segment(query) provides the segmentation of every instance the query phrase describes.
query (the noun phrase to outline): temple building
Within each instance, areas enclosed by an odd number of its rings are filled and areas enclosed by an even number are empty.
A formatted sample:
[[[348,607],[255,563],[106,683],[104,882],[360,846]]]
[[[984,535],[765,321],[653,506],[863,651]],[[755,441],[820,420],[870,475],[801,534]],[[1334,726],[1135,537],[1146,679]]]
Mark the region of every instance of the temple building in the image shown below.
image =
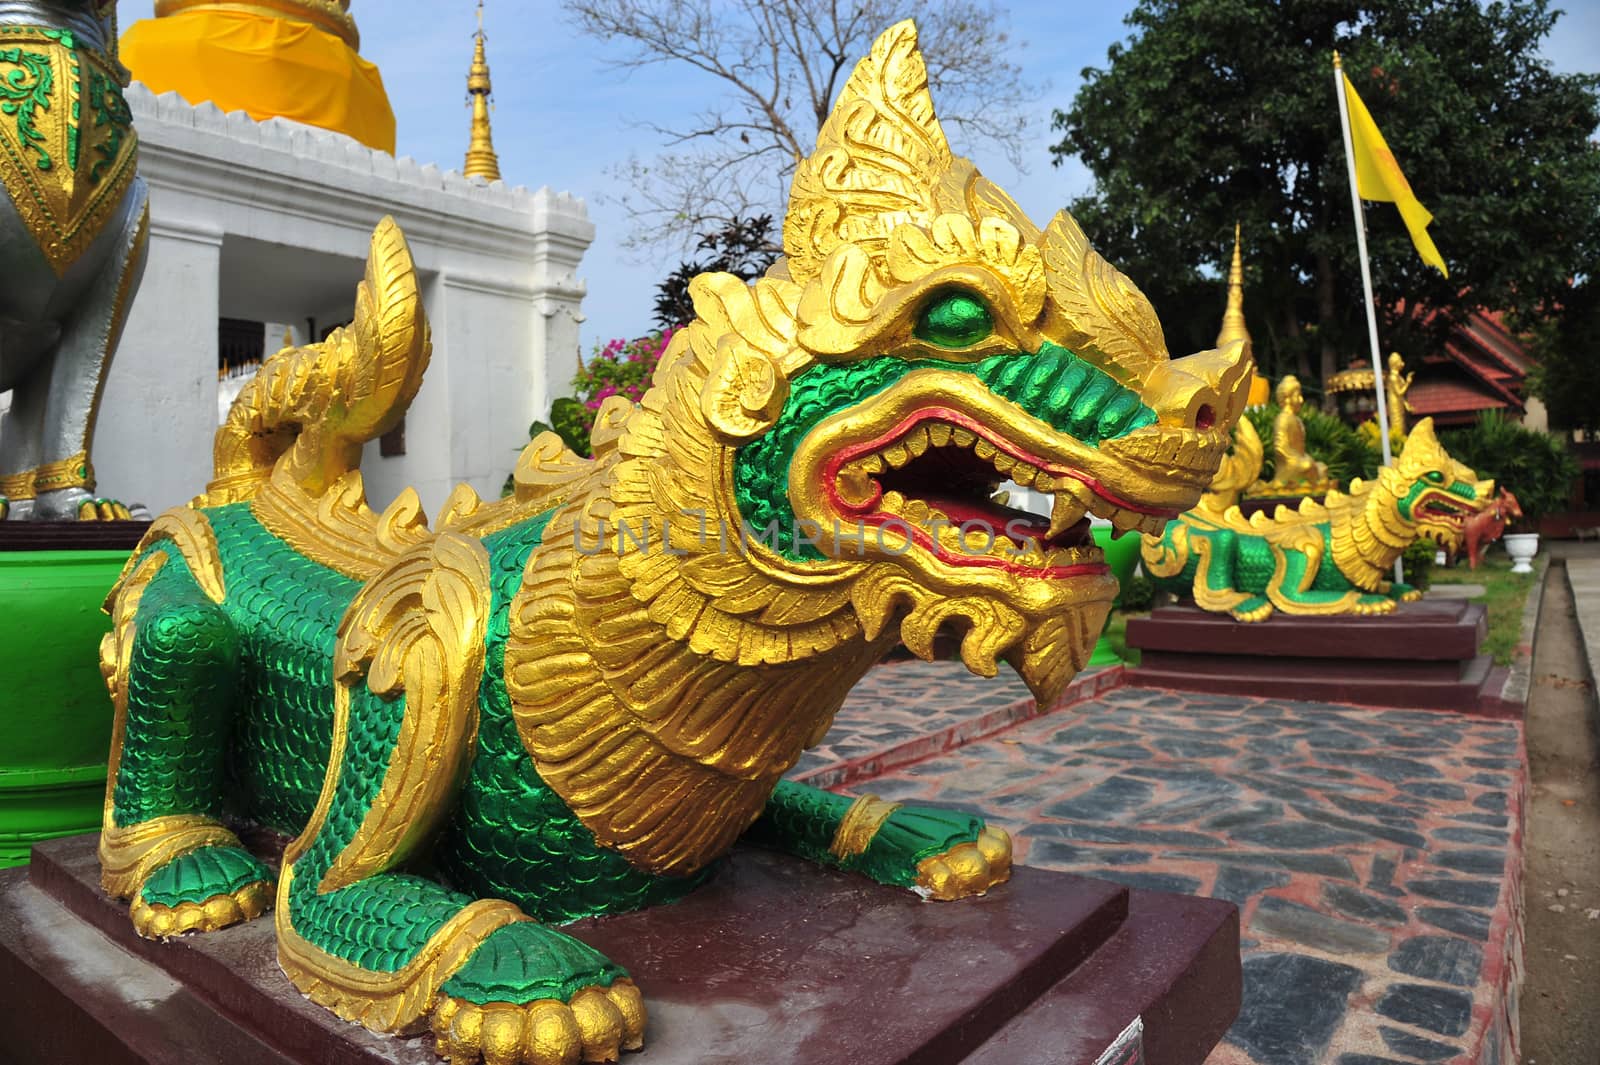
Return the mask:
[[[157,511],[190,499],[209,478],[212,436],[230,399],[258,363],[284,344],[318,340],[350,318],[373,226],[386,214],[395,216],[410,242],[432,331],[434,354],[422,388],[400,429],[370,444],[362,466],[371,502],[380,507],[406,485],[415,485],[431,514],[456,483],[465,481],[487,497],[496,497],[532,422],[566,389],[577,367],[583,286],[575,271],[595,232],[582,200],[544,188],[534,191],[501,182],[489,128],[489,70],[481,18],[471,53],[461,48],[472,101],[469,147],[459,173],[394,156],[395,122],[378,69],[362,57],[349,0],[261,0],[249,4],[188,0],[157,0],[154,18],[129,25],[121,38],[122,57],[136,79],[127,94],[141,146],[140,171],[150,186],[150,255],[101,404],[94,459],[102,483]]]

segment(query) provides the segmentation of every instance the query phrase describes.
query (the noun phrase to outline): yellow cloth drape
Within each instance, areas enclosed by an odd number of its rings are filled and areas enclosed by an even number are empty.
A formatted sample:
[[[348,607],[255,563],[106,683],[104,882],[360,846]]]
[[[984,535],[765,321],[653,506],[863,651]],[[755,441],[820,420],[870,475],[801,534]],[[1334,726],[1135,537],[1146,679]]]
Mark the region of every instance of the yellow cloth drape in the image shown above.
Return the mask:
[[[378,70],[339,39],[307,23],[244,12],[200,9],[134,23],[120,38],[120,56],[135,78],[157,93],[175,90],[193,105],[210,100],[224,111],[242,110],[259,120],[278,117],[344,133],[367,145],[393,154],[395,147],[395,119]]]
[[[1448,270],[1427,230],[1433,216],[1418,200],[1377,126],[1347,75],[1341,75],[1347,100],[1358,193],[1365,200],[1395,203],[1422,259],[1448,277]]]

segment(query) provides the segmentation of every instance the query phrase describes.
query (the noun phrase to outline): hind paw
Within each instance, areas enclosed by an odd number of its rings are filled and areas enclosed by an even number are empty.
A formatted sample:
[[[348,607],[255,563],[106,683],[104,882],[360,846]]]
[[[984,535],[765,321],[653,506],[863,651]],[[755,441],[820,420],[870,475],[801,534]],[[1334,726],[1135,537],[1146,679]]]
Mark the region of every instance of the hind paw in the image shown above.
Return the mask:
[[[983,894],[990,888],[1006,881],[1010,877],[1012,846],[1009,834],[1001,829],[985,826],[975,841],[959,844],[940,854],[929,856],[918,863],[915,890],[929,898],[947,901]]]
[[[519,1005],[506,1002],[473,1003],[443,994],[434,1009],[431,1022],[439,1055],[454,1065],[470,1065],[480,1061],[487,1065],[575,1065],[579,1062],[615,1062],[623,1050],[638,1050],[642,1045],[646,1013],[641,994],[631,980],[617,979],[610,986],[590,985],[577,990],[566,1003],[552,997]]]
[[[275,888],[271,882],[256,880],[235,891],[211,896],[201,901],[183,901],[171,906],[146,901],[142,892],[134,898],[129,912],[136,933],[144,938],[161,939],[196,931],[203,932],[215,931],[256,917],[270,909],[273,903]]]
[[[178,856],[148,875],[134,897],[129,912],[136,932],[146,938],[166,938],[194,931],[214,931],[258,916],[273,906],[275,891],[271,870],[240,847],[214,844]]]

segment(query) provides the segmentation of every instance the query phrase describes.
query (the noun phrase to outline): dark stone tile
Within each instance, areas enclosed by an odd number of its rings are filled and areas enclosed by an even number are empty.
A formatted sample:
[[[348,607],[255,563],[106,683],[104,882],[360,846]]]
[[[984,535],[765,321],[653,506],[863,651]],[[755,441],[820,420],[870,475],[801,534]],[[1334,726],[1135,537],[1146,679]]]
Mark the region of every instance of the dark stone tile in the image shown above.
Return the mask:
[[[1504,792],[1494,791],[1481,795],[1473,801],[1472,805],[1479,809],[1495,813],[1504,813],[1507,809],[1508,798]]]
[[[1435,839],[1448,842],[1480,845],[1485,846],[1506,846],[1509,841],[1507,832],[1484,828],[1459,828],[1447,827],[1434,830],[1432,834]]]
[[[1336,1065],[1411,1065],[1403,1060],[1364,1054],[1341,1054],[1336,1060]]]
[[[1432,855],[1432,864],[1460,872],[1471,874],[1498,876],[1503,873],[1506,861],[1505,851],[1485,850],[1446,850]]]
[[[1361,833],[1371,838],[1379,839],[1409,847],[1422,848],[1427,844],[1425,837],[1415,831],[1353,819],[1332,814],[1318,808],[1304,805],[1296,805],[1295,810],[1309,820],[1336,828]]]
[[[1230,901],[1242,907],[1248,899],[1270,889],[1287,885],[1291,880],[1285,873],[1251,869],[1224,864],[1219,870],[1210,897]]]
[[[1400,790],[1423,798],[1442,801],[1460,801],[1465,799],[1466,795],[1465,789],[1456,784],[1408,781],[1398,784]]]
[[[1250,928],[1254,933],[1286,939],[1329,952],[1371,954],[1382,953],[1390,947],[1391,936],[1375,929],[1328,916],[1308,907],[1282,899],[1268,896],[1260,901],[1250,922]]]
[[[1323,899],[1330,907],[1347,916],[1370,923],[1394,926],[1406,924],[1408,918],[1404,909],[1393,903],[1362,892],[1350,886],[1339,884],[1326,884],[1323,890]]]
[[[1230,735],[1262,737],[1275,735],[1281,730],[1280,726],[1274,722],[1264,721],[1248,721],[1240,725],[1227,730]]]
[[[1405,735],[1394,735],[1386,739],[1385,746],[1392,749],[1435,751],[1449,751],[1457,740],[1430,735],[1411,736]]]
[[[1466,765],[1476,768],[1515,770],[1521,767],[1521,759],[1500,757],[1468,757],[1464,759]]]
[[[928,791],[928,782],[923,780],[889,777],[881,777],[873,780],[862,788],[881,798],[899,801],[904,799],[920,797]]]
[[[1367,737],[1336,729],[1316,729],[1302,735],[1302,739],[1312,748],[1354,751],[1370,749],[1373,742]]]
[[[1205,796],[1201,797],[1189,797],[1146,808],[1140,814],[1140,819],[1143,823],[1156,824],[1177,824],[1195,822],[1207,816],[1235,808],[1238,804],[1236,799],[1223,796]]]
[[[1148,852],[1116,850],[1098,847],[1078,847],[1060,840],[1044,838],[1033,838],[1030,844],[1027,859],[1027,865],[1076,871],[1088,865],[1140,864],[1149,860],[1150,856]]]
[[[1417,912],[1417,917],[1425,923],[1465,936],[1486,940],[1489,934],[1490,922],[1490,915],[1473,910],[1460,909],[1444,907],[1422,907]]]
[[[1170,830],[1147,830],[1128,827],[1090,824],[1081,822],[1053,822],[1041,821],[1023,828],[1022,834],[1031,838],[1044,837],[1089,842],[1142,845],[1161,847],[1214,848],[1223,846],[1221,841],[1199,833]]]
[[[1489,908],[1494,906],[1499,896],[1501,886],[1498,881],[1449,880],[1444,879],[1421,879],[1408,882],[1406,888],[1413,893],[1428,898],[1472,907]]]
[[[1324,756],[1326,760],[1338,765],[1347,765],[1385,781],[1422,780],[1436,780],[1440,775],[1439,770],[1426,762],[1394,756],[1361,754],[1342,752],[1330,752]]]
[[[1342,795],[1330,795],[1327,800],[1348,814],[1360,817],[1375,819],[1392,818],[1402,814],[1409,821],[1414,819],[1416,809],[1398,804],[1395,800],[1383,801],[1364,800]]]
[[[1131,766],[1123,775],[1162,781],[1196,794],[1232,794],[1236,789],[1235,785],[1208,769],[1196,767],[1161,765]]]
[[[1451,936],[1435,936],[1427,935],[1414,937],[1402,943],[1388,958],[1388,966],[1396,972],[1426,980],[1471,988],[1476,984],[1483,962],[1483,949],[1478,943]]]
[[[1361,972],[1353,967],[1303,955],[1275,953],[1247,957],[1243,963],[1243,1001],[1240,1016],[1224,1038],[1242,1049],[1262,1065],[1298,1065],[1319,1060],[1344,1017],[1349,997],[1360,985]]]
[[[1446,1036],[1459,1036],[1467,1031],[1471,1018],[1472,997],[1464,992],[1413,984],[1397,984],[1391,986],[1379,1000],[1376,1007],[1378,1013],[1392,1020]]]
[[[1151,751],[1139,745],[1130,743],[1098,748],[1095,752],[1098,757],[1115,759],[1121,761],[1142,761],[1152,759],[1154,756]]]
[[[1140,734],[1136,732],[1097,724],[1080,724],[1059,730],[1051,735],[1048,742],[1054,745],[1077,747],[1103,742],[1119,742],[1138,739]]]
[[[1503,814],[1474,813],[1449,814],[1449,820],[1498,828],[1505,828],[1509,825],[1508,817]]]
[[[1174,757],[1207,759],[1224,757],[1234,753],[1234,749],[1227,744],[1206,740],[1170,737],[1151,739],[1150,744],[1162,752]]]
[[[1461,1047],[1428,1039],[1385,1026],[1380,1026],[1380,1034],[1387,1046],[1398,1053],[1424,1061],[1438,1061],[1453,1057],[1461,1053]]]
[[[1393,888],[1393,877],[1398,865],[1392,857],[1379,856],[1374,858],[1367,886],[1374,890],[1398,894],[1398,889]]]
[[[1041,811],[1047,816],[1070,820],[1102,821],[1114,819],[1151,801],[1155,788],[1151,782],[1131,777],[1118,775],[1099,783],[1073,798],[1047,806]]]
[[[1165,874],[1101,868],[1083,870],[1084,874],[1138,889],[1183,894],[1196,894],[1201,882],[1196,878],[1173,874]]]
[[[1486,786],[1501,791],[1509,790],[1513,779],[1505,774],[1483,772],[1472,775],[1469,779],[1470,783]],[[1507,768],[1520,768],[1520,763],[1515,762]]]
[[[1220,831],[1277,821],[1283,816],[1284,808],[1280,802],[1268,800],[1259,800],[1238,806],[1207,821],[1203,827]]]
[[[1273,798],[1291,803],[1303,804],[1315,801],[1317,797],[1305,785],[1290,783],[1257,776],[1248,782],[1256,791]]]
[[[1513,740],[1483,743],[1479,745],[1479,750],[1486,754],[1510,756],[1514,756],[1519,753],[1518,744]]]
[[[1363,834],[1309,821],[1293,821],[1257,826],[1246,826],[1231,830],[1228,834],[1236,841],[1264,847],[1310,850],[1363,841]]]
[[[1343,855],[1320,853],[1268,852],[1239,851],[1230,849],[1226,854],[1226,859],[1234,864],[1280,869],[1353,881],[1357,879],[1353,866]],[[1215,860],[1219,857],[1215,852],[1199,851],[1174,851],[1170,856],[1182,859]]]
[[[936,777],[953,776],[959,773],[966,767],[961,759],[940,757],[919,762],[899,771],[908,775],[920,777]]]

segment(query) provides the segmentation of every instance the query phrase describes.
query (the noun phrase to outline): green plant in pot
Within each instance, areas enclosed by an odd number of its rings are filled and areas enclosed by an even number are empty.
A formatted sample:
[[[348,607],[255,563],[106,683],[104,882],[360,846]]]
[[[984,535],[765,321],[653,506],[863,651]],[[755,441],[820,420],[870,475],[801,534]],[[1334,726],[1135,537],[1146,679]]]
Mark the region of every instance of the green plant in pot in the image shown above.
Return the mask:
[[[1562,438],[1515,423],[1498,411],[1487,411],[1470,427],[1441,434],[1441,442],[1453,457],[1474,469],[1482,477],[1492,477],[1498,486],[1515,493],[1523,516],[1512,524],[1503,540],[1514,561],[1513,572],[1531,572],[1531,560],[1537,552],[1539,521],[1546,515],[1566,508],[1573,482],[1582,472]]]

